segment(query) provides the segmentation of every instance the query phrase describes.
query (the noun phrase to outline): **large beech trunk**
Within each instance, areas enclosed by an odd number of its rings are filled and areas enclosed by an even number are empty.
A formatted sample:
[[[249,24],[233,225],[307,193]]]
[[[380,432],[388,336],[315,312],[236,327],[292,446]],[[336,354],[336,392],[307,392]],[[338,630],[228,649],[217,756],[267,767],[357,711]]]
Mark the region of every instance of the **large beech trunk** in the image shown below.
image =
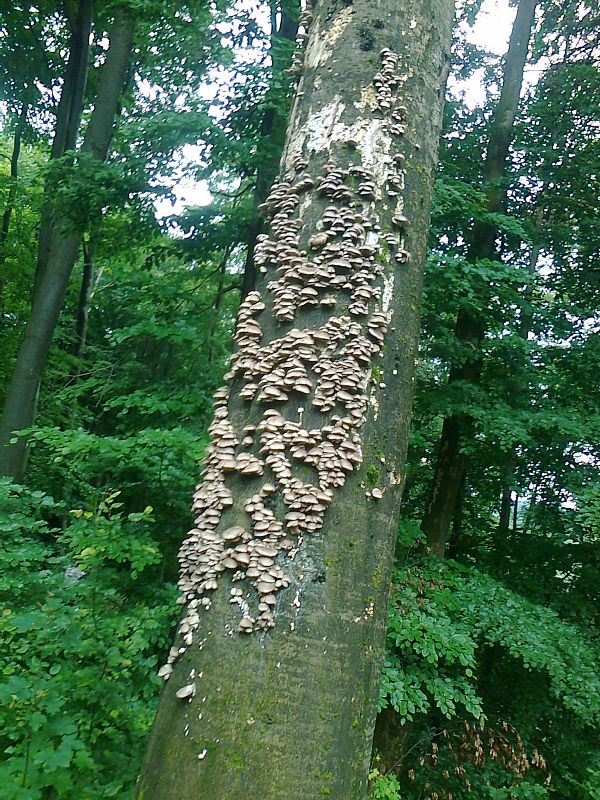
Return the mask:
[[[48,256],[45,269],[41,272],[32,303],[32,308],[11,380],[0,424],[0,475],[7,475],[19,480],[25,471],[27,449],[25,437],[19,437],[15,444],[7,444],[14,431],[29,427],[34,422],[39,384],[58,317],[63,305],[67,286],[81,243],[81,232],[74,231],[67,215],[55,216],[50,237]],[[125,80],[133,43],[134,19],[118,10],[111,33],[109,50],[101,74],[94,108],[87,128],[81,156],[103,161],[106,157],[110,143],[121,91]]]
[[[317,800],[358,800],[365,795],[386,626],[386,610],[413,390],[421,282],[453,9],[450,0],[355,0],[352,4],[325,0],[300,17],[300,31],[311,22],[301,78],[291,114],[279,179],[262,208],[267,224],[254,252],[260,280],[241,305],[236,332],[237,345],[224,388],[219,389],[203,480],[194,497],[196,524],[181,549],[183,618],[177,640],[159,674],[168,678],[138,787],[139,800]]]
[[[513,125],[518,106],[529,42],[538,0],[520,0],[507,52],[501,93],[492,123],[483,174],[488,212],[500,212],[506,196],[506,167],[513,130]],[[444,557],[450,533],[450,526],[467,470],[467,458],[463,447],[472,435],[472,421],[467,414],[457,412],[444,420],[432,485],[421,527],[426,536],[429,553]],[[480,379],[482,364],[480,349],[485,333],[484,321],[465,309],[458,313],[455,334],[468,354],[463,362],[452,366],[448,383],[462,382],[477,384]],[[496,258],[496,245],[497,229],[490,221],[477,221],[474,227],[469,252],[470,261]]]
[[[263,220],[259,210],[261,205],[267,198],[272,185],[277,175],[284,142],[288,109],[281,105],[281,89],[277,90],[273,87],[267,94],[266,100],[267,106],[261,125],[261,139],[258,146],[258,162],[253,203],[253,215],[242,281],[241,294],[242,298],[255,288],[257,277],[256,267],[254,261],[254,249],[257,239],[263,228]],[[271,0],[271,52],[273,81],[280,81],[285,68],[289,66],[293,44],[296,39],[300,9],[299,0],[285,0],[281,3]]]

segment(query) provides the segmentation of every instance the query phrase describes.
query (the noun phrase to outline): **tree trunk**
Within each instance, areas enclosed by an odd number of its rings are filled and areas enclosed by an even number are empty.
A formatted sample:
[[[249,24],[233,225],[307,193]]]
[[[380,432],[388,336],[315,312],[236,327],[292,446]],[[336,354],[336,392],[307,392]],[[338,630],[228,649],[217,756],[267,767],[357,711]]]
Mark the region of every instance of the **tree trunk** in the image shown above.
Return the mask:
[[[239,308],[235,351],[225,385],[215,396],[216,413],[203,481],[195,495],[196,526],[181,548],[181,601],[186,608],[177,641],[161,674],[169,675],[138,787],[139,800],[312,800],[326,795],[334,800],[358,800],[365,795],[386,626],[386,610],[413,390],[421,282],[453,8],[450,0],[357,0],[352,4],[328,0],[317,4],[310,29],[301,81],[293,105],[279,179],[262,208],[269,226],[254,250],[260,281]],[[309,10],[300,17],[301,27],[313,16]]]
[[[88,70],[90,37],[93,18],[93,0],[79,0],[78,8],[71,34],[69,48],[69,59],[57,111],[55,131],[51,151],[51,158],[58,158],[67,151],[75,149],[83,110],[84,99]]]
[[[504,179],[515,117],[518,106],[529,42],[538,0],[520,0],[507,52],[501,94],[492,122],[483,175],[488,211],[492,213],[500,210],[506,196],[506,183]],[[464,451],[464,444],[472,435],[472,421],[465,413],[456,413],[444,420],[432,486],[421,527],[427,538],[428,548],[432,554],[443,557],[447,546],[454,509],[467,468],[467,457]],[[480,348],[485,332],[484,320],[462,308],[458,313],[455,335],[470,353],[463,362],[452,367],[448,383],[463,382],[474,384],[479,382],[482,365]],[[496,241],[497,231],[492,222],[478,220],[474,226],[469,252],[470,261],[496,257]]]
[[[255,286],[257,277],[254,261],[254,249],[258,236],[262,231],[263,224],[259,208],[266,200],[277,174],[285,137],[286,125],[289,109],[282,106],[276,92],[272,88],[267,94],[267,107],[261,124],[261,139],[258,146],[256,179],[253,203],[253,216],[242,282],[241,293],[242,300]],[[299,0],[285,0],[280,4],[275,0],[271,0],[271,53],[273,80],[280,79],[285,69],[290,63],[293,46],[297,33],[300,8]],[[277,26],[278,9],[281,20]]]
[[[376,761],[377,769],[384,775],[402,768],[407,752],[411,733],[414,729],[414,724],[409,722],[401,724],[401,716],[390,706],[389,706],[378,714],[374,733],[373,750],[378,760]]]
[[[82,277],[77,307],[75,336],[75,355],[81,359],[85,351],[90,304],[94,279],[96,246],[95,237],[92,232],[87,243],[83,237],[82,242],[83,262]]]
[[[69,58],[57,109],[55,131],[51,148],[50,159],[61,158],[67,151],[76,149],[78,135],[83,109],[89,62],[89,46],[93,17],[93,0],[79,0],[77,13],[73,23],[69,46]],[[48,261],[53,220],[52,205],[46,188],[45,193],[45,201],[42,209],[38,242],[38,256],[35,279],[34,292]]]
[[[225,279],[227,270],[227,266],[233,245],[228,245],[223,254],[218,269],[218,280],[217,287],[213,304],[213,311],[210,326],[206,340],[208,349],[206,361],[208,365],[213,365],[215,357],[215,336],[219,320],[219,313],[225,292]]]
[[[543,221],[543,216],[540,204],[535,214],[534,240],[532,244],[528,265],[528,274],[529,280],[524,293],[524,299],[519,328],[519,335],[523,340],[527,340],[532,323],[531,313],[527,306],[532,297],[534,285],[533,281],[541,248],[539,240],[541,233]],[[499,528],[500,532],[505,533],[509,532],[515,469],[517,461],[517,454],[514,449],[508,456],[505,468],[503,485],[501,493]],[[513,402],[519,402],[524,395],[528,398],[527,387],[527,379],[522,365],[516,364],[514,372],[514,378],[509,389]],[[544,195],[542,190],[540,198]]]
[[[25,470],[27,453],[26,438],[20,436],[14,445],[7,445],[14,431],[29,427],[34,421],[40,380],[54,331],[64,300],[67,286],[80,246],[82,237],[80,231],[74,231],[67,215],[63,214],[56,218],[52,227],[47,265],[41,275],[9,388],[0,425],[0,457],[0,475],[7,475],[20,480]],[[106,158],[112,136],[113,126],[133,44],[134,19],[117,10],[111,34],[109,50],[100,77],[96,100],[82,147],[82,156],[102,161]]]
[[[499,518],[499,531],[502,533],[507,533],[510,528],[510,522],[512,507],[512,490],[508,484],[503,489],[501,497],[500,513]]]
[[[0,330],[3,326],[4,314],[4,287],[5,283],[4,266],[7,256],[7,244],[17,191],[18,167],[22,137],[26,127],[29,104],[24,100],[18,118],[13,139],[13,146],[10,161],[10,183],[0,229]]]

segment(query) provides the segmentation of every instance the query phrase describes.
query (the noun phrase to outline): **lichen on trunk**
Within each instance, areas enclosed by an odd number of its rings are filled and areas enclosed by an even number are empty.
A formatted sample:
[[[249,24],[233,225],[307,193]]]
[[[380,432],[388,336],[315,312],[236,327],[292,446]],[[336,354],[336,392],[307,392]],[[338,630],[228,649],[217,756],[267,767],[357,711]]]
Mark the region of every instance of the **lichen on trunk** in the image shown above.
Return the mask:
[[[181,548],[180,601],[185,608],[177,640],[161,673],[168,680],[137,793],[146,800],[169,798],[335,798],[345,800],[364,797],[384,637],[388,584],[395,539],[395,516],[402,486],[413,382],[420,288],[453,4],[441,0],[353,2],[323,2],[300,17],[300,35],[311,24],[278,180],[261,209],[267,224],[254,252],[261,279],[241,304],[227,385],[218,391],[203,479],[194,496],[195,526]]]

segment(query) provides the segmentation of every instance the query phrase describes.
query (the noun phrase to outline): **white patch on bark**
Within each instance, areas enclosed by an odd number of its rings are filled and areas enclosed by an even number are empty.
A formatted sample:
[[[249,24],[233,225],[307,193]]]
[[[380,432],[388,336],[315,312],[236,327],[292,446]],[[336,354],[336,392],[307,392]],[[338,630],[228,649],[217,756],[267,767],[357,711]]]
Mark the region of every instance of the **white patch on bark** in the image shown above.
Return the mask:
[[[390,307],[393,296],[394,283],[395,279],[394,273],[390,272],[389,274],[383,276],[382,308],[383,311],[387,311]]]
[[[349,127],[341,125],[337,127],[335,133],[340,141],[354,141],[361,152],[361,164],[364,168],[372,170],[375,176],[375,182],[379,185],[383,184],[387,171],[387,167],[392,146],[392,137],[388,130],[387,120],[370,117],[360,119],[353,125]]]
[[[305,65],[309,67],[317,66],[321,61],[325,54],[326,50],[326,38],[320,35],[320,21],[317,16],[312,25],[311,35],[308,41],[305,57]]]
[[[308,116],[301,129],[294,131],[289,143],[286,154],[286,162],[289,166],[294,158],[310,151],[314,153],[328,151],[337,143],[353,142],[361,153],[361,166],[374,172],[376,185],[381,186],[385,179],[392,149],[392,137],[388,130],[388,124],[386,120],[369,116],[358,119],[353,125],[349,126],[340,121],[346,107],[338,94],[333,100]]]
[[[302,199],[299,205],[298,212],[298,216],[302,219],[308,209],[312,204],[314,199],[313,194],[309,193]],[[302,415],[300,415],[300,419],[297,421],[301,422]]]
[[[348,6],[340,12],[334,21],[328,33],[326,38],[329,45],[333,46],[337,40],[341,35],[353,16],[354,11],[352,6]]]
[[[302,154],[303,145],[314,152],[327,151],[333,142],[334,131],[338,128],[340,119],[345,109],[345,105],[337,94],[331,103],[327,104],[317,111],[309,115],[299,134],[298,141],[292,143],[292,151]]]
[[[374,420],[378,420],[379,412],[380,408],[376,393],[377,391],[377,384],[374,382],[371,387],[369,395],[369,402],[373,410],[373,416]]]
[[[379,240],[379,236],[377,232],[373,231],[368,231],[365,238],[365,244],[370,247],[377,247]]]
[[[388,481],[390,486],[396,485],[400,485],[402,482],[402,475],[397,472],[393,468],[388,474]]]
[[[322,66],[332,56],[332,49],[334,45],[339,38],[350,21],[354,12],[352,7],[347,7],[340,12],[327,32],[323,35],[319,35],[319,19],[317,18],[313,24],[314,26],[311,30],[311,35],[307,47],[305,60],[306,66],[317,69]]]
[[[377,96],[373,84],[361,89],[361,96],[359,101],[354,104],[357,109],[361,111],[369,110],[374,111],[378,109]]]

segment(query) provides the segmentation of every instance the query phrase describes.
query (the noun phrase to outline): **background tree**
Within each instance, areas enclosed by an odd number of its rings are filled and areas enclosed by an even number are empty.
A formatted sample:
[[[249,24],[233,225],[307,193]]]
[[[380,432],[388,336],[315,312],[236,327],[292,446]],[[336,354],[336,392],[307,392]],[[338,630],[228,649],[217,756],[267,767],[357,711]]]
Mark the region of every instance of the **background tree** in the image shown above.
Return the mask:
[[[520,92],[537,2],[533,0],[520,0],[505,62],[501,93],[491,124],[483,172],[486,218],[476,219],[468,240],[467,260],[471,263],[495,261],[498,230],[492,216],[501,211],[507,188],[505,181],[506,164],[513,132],[514,119],[518,108]],[[467,471],[467,459],[464,447],[465,429],[471,424],[468,415],[457,411],[444,419],[431,492],[422,521],[422,528],[427,537],[427,545],[432,553],[443,556],[450,534],[450,529]],[[456,339],[461,345],[461,351],[449,374],[449,392],[455,384],[460,391],[479,381],[482,365],[479,351],[485,332],[485,323],[478,311],[466,303],[458,310],[455,333]]]

